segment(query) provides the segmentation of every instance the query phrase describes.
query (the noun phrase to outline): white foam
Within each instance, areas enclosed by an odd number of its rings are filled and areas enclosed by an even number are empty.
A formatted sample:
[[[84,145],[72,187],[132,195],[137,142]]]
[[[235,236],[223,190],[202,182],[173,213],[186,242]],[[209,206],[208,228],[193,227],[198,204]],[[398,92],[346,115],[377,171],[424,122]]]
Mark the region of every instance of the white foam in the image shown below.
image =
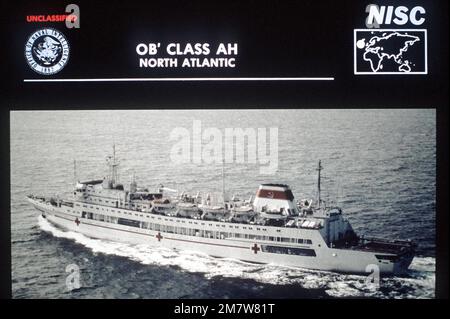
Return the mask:
[[[142,264],[166,266],[179,266],[183,271],[204,273],[205,277],[209,279],[218,276],[252,279],[262,283],[268,283],[281,285],[298,284],[307,289],[320,288],[324,289],[328,295],[335,297],[367,297],[390,298],[434,298],[435,280],[435,259],[431,257],[415,257],[410,267],[411,271],[408,278],[400,277],[382,278],[380,286],[390,288],[381,290],[367,285],[365,281],[366,276],[348,275],[319,271],[315,271],[275,265],[264,265],[248,263],[230,258],[214,258],[202,253],[190,251],[177,251],[166,248],[149,246],[144,244],[136,245],[121,243],[89,238],[81,234],[70,231],[63,231],[53,226],[45,219],[40,216],[38,223],[42,230],[49,232],[56,237],[71,239],[97,253],[110,254],[129,258]]]

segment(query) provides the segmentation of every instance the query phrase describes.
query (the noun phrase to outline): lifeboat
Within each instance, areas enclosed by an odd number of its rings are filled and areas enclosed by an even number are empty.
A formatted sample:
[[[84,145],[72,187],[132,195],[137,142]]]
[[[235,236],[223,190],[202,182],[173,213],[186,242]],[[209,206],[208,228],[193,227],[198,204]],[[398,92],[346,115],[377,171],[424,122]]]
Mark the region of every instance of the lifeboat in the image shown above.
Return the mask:
[[[231,222],[242,223],[247,223],[253,220],[257,213],[254,211],[252,206],[243,206],[239,207],[235,207],[231,209],[231,215],[230,220]]]
[[[162,214],[166,215],[172,211],[176,208],[176,204],[170,201],[170,200],[166,198],[162,198],[160,199],[156,199],[152,201],[152,205],[151,210],[152,213]]]
[[[182,203],[178,203],[176,207],[177,209],[176,215],[180,217],[196,218],[200,217],[201,212],[197,205],[193,203],[185,202],[180,202]]]

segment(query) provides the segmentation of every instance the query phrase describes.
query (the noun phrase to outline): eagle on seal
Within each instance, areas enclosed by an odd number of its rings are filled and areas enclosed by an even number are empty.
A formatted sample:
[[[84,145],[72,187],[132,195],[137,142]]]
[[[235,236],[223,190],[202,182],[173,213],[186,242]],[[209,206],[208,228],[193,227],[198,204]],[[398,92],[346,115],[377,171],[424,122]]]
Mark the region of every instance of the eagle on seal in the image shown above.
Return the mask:
[[[37,47],[34,47],[33,50],[39,60],[45,65],[51,65],[58,57],[62,49],[60,43],[48,36],[46,36],[41,43],[38,44]]]

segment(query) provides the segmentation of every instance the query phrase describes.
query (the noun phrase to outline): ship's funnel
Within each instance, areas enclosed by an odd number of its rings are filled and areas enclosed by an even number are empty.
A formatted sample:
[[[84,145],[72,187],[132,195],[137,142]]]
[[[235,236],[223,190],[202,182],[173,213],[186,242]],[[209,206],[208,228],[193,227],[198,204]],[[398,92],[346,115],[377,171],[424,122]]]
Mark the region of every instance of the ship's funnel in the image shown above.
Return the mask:
[[[289,215],[295,215],[297,212],[297,208],[294,201],[294,197],[291,190],[288,185],[282,184],[261,184],[257,192],[254,200],[253,205],[256,211],[267,211],[278,212]]]

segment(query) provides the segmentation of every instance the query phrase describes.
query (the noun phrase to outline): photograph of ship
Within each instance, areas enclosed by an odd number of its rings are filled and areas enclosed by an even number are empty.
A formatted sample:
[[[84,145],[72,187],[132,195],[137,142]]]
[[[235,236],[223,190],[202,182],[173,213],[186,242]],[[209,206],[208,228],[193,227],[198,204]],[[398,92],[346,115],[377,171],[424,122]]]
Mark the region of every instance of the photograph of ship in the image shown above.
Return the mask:
[[[71,111],[11,111],[11,217],[13,298],[323,298],[346,297],[392,298],[434,298],[435,258],[436,117],[434,109],[334,110],[115,110]]]

